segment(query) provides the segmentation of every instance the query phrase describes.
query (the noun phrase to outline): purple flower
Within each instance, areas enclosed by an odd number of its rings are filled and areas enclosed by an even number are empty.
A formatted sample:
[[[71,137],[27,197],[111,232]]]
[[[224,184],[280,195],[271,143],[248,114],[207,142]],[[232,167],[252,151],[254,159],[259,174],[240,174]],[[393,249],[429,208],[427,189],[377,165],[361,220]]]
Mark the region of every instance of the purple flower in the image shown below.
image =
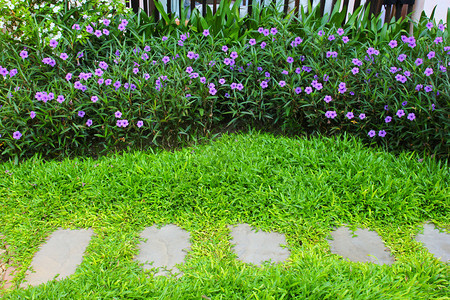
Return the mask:
[[[233,82],[230,86],[231,89],[236,89],[237,85],[237,84]]]
[[[162,41],[164,41],[168,40],[168,37],[167,36],[163,36],[162,39]]]
[[[358,67],[354,67],[352,70],[353,75],[357,75],[355,74],[359,73],[359,68]]]
[[[263,32],[264,36],[268,36],[270,33],[269,29],[264,29]]]
[[[78,114],[79,117],[84,117],[85,113],[84,111],[79,111]]]
[[[288,63],[292,64],[294,61],[295,60],[291,57],[288,57],[287,60]]]
[[[360,119],[362,120],[366,118],[366,115],[363,113],[362,112],[359,116]]]
[[[396,40],[392,40],[389,42],[389,46],[392,48],[398,47],[397,46],[398,44]]]
[[[205,77],[201,77],[200,80],[201,83],[205,84],[206,82],[206,78]]]
[[[94,74],[96,75],[94,76],[102,76],[104,72],[99,68],[97,69],[96,69]]]
[[[103,78],[99,78],[101,79],[98,79],[98,84],[101,85],[104,83],[104,79]]]
[[[347,83],[341,82],[339,85],[339,87],[338,92],[341,93],[345,93],[347,91],[346,84]]]
[[[218,91],[214,88],[210,88],[209,91],[209,92],[211,95],[215,95],[217,92]]]
[[[98,38],[102,36],[102,31],[98,30],[95,30],[94,35],[96,35]]]
[[[305,92],[308,94],[311,94],[313,90],[311,86],[310,88],[309,86],[305,88]]]
[[[326,117],[329,118],[334,119],[337,115],[336,111],[327,111],[325,114]]]
[[[376,134],[377,133],[373,130],[370,130],[368,133],[369,137],[374,137]]]
[[[228,47],[225,45],[223,46],[222,47],[222,51],[227,52],[228,51]]]
[[[90,119],[88,119],[86,123],[86,124],[89,128],[93,123],[94,122]]]
[[[72,27],[73,30],[79,30],[82,28],[78,25],[80,24],[74,24]]]
[[[323,30],[319,30],[318,33],[319,36],[323,36],[324,35],[324,31]]]
[[[409,113],[407,117],[407,120],[408,118],[411,122],[412,121],[416,118],[414,113]]]
[[[353,112],[347,112],[346,116],[349,120],[350,119],[354,118],[354,116]]]
[[[332,97],[330,95],[326,95],[324,98],[324,100],[326,103],[330,103],[328,102],[332,101]]]
[[[279,32],[278,31],[276,28],[271,28],[270,32],[273,36],[274,35]]]
[[[390,70],[391,73],[395,73],[399,70],[395,67],[391,67]]]
[[[335,36],[334,35],[330,35],[328,38],[329,41],[335,40]]]
[[[13,134],[13,138],[19,140],[21,138],[22,134],[21,135],[20,131],[15,131]]]
[[[116,111],[115,113],[115,117],[118,118],[119,118],[123,115],[122,114],[120,111]]]
[[[445,28],[444,24],[439,24],[438,27],[438,29],[442,31],[443,32],[444,32]]]
[[[367,51],[366,51],[369,56],[374,55],[372,54],[376,54],[376,51],[373,47],[369,47]]]
[[[59,43],[55,40],[54,39],[50,40],[50,45],[52,48],[56,48],[58,44]]]
[[[432,107],[433,112],[435,109],[435,104],[433,102]]]
[[[302,91],[301,87],[296,87],[295,89],[295,93],[298,94],[300,94]]]
[[[423,59],[419,58],[418,57],[415,61],[416,66],[418,66],[422,64],[423,63]]]
[[[92,26],[88,25],[86,28],[86,32],[91,33],[94,31]]]
[[[125,25],[121,24],[119,24],[118,29],[120,31],[124,31],[126,27]]]
[[[405,54],[401,54],[398,56],[398,60],[401,62],[403,62],[406,58],[407,56]]]
[[[9,75],[11,76],[9,77],[13,77],[18,73],[17,69],[11,69]]]
[[[105,70],[108,68],[108,64],[106,62],[102,61],[100,62],[99,63],[99,67]]]
[[[107,79],[106,78],[105,83],[106,86],[111,85],[112,81],[112,79]]]
[[[267,88],[268,85],[266,81],[262,81],[260,84],[260,85],[263,89]]]
[[[64,102],[65,100],[64,96],[62,95],[60,95],[58,96],[56,101],[60,103]]]
[[[186,98],[192,97],[191,96],[191,94],[186,94]]]
[[[210,36],[210,33],[208,29],[206,29],[203,31],[203,34],[206,38],[209,34]]]
[[[170,60],[171,59],[167,56],[164,56],[162,60],[164,63],[165,64],[167,64]]]
[[[191,51],[188,51],[187,57],[190,59],[194,59],[195,57],[195,53]]]
[[[230,55],[230,56],[232,59],[236,59],[238,56],[237,52],[235,52],[233,51]]]
[[[361,61],[358,59],[354,58],[353,60],[352,58],[352,63],[357,66],[362,66],[362,61]]]
[[[20,55],[22,59],[26,59],[28,56],[28,52],[26,50],[22,50],[20,53]]]
[[[418,86],[417,84],[415,90],[418,91],[420,91],[423,87],[423,85],[422,84],[418,84]]]
[[[116,81],[113,85],[114,86],[116,90],[119,89],[121,85],[120,81]]]
[[[34,119],[36,117],[36,113],[33,111],[31,111],[30,114],[31,119]]]
[[[266,46],[266,42],[262,42],[260,46],[261,46],[261,49],[264,49]]]
[[[92,96],[91,99],[91,101],[95,103],[96,102],[98,101],[98,96]]]
[[[427,55],[428,59],[431,59],[435,57],[435,52],[434,51],[430,51]]]
[[[407,80],[408,79],[404,76],[400,74],[397,74],[396,76],[396,80],[400,82],[405,83]]]
[[[281,74],[282,73],[283,75],[287,75],[290,73],[286,70],[282,70]]]
[[[280,87],[284,87],[286,84],[286,82],[284,81],[279,81],[279,83]]]
[[[407,101],[403,101],[405,102],[402,102],[402,106],[406,106],[408,102]]]
[[[341,28],[340,27],[337,31],[337,34],[341,36],[344,34],[344,30]]]
[[[343,42],[345,43],[349,42],[349,40],[348,36],[343,36],[342,39]]]
[[[433,74],[433,69],[431,68],[426,68],[425,72],[423,73],[427,76],[431,76],[429,75]]]
[[[433,23],[429,22],[426,24],[426,26],[430,31],[433,26]]]
[[[392,117],[391,116],[387,116],[385,119],[385,123],[388,123],[392,121]]]
[[[105,26],[109,26],[110,22],[110,20],[109,19],[105,19],[104,18],[103,23]]]
[[[386,131],[384,130],[380,130],[378,134],[380,137],[385,137],[386,135]]]
[[[396,114],[399,118],[400,118],[405,115],[405,114],[404,110],[398,110]]]
[[[425,91],[426,92],[431,92],[432,90],[432,86],[431,85],[427,85],[427,87],[426,85],[424,89]]]
[[[219,79],[219,83],[222,85],[225,84],[226,80],[224,78],[220,78],[222,79]]]

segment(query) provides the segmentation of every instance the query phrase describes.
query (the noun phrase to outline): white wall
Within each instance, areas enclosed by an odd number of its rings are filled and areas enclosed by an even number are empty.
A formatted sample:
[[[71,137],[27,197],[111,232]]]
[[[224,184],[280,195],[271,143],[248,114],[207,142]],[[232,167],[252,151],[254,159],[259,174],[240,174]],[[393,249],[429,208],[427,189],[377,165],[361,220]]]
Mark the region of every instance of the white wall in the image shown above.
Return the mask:
[[[429,18],[434,7],[437,6],[435,12],[435,19],[437,24],[442,20],[443,24],[447,22],[447,11],[450,7],[450,0],[416,0],[413,16],[413,18],[416,22],[420,17],[423,10]]]

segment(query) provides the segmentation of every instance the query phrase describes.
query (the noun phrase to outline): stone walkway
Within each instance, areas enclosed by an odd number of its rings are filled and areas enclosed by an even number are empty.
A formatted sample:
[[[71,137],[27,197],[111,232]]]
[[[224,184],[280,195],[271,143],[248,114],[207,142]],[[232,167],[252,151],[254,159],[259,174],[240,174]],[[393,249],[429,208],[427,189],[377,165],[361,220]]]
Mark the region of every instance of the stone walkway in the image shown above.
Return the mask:
[[[47,241],[34,256],[29,270],[21,287],[35,286],[54,279],[58,280],[68,277],[74,273],[78,265],[82,263],[84,253],[93,235],[92,229],[69,230],[58,229],[50,235]],[[172,274],[182,276],[176,266],[184,261],[185,257],[191,246],[190,239],[190,233],[174,225],[170,224],[160,228],[154,226],[145,228],[140,235],[143,240],[138,246],[138,255],[134,258],[147,270],[155,270],[155,276]],[[247,224],[238,224],[234,226],[229,226],[232,248],[238,259],[245,263],[260,265],[265,262],[280,263],[288,259],[290,252],[284,235],[279,233],[258,231]],[[394,259],[376,232],[365,229],[358,229],[353,233],[346,227],[341,227],[331,232],[332,239],[328,240],[331,252],[351,261],[356,262],[366,262],[391,265]],[[450,259],[450,235],[439,231],[431,224],[425,224],[423,233],[417,235],[416,240],[423,243],[424,247],[437,258],[448,263]],[[5,251],[0,249],[0,263]],[[2,288],[8,288],[8,283]]]

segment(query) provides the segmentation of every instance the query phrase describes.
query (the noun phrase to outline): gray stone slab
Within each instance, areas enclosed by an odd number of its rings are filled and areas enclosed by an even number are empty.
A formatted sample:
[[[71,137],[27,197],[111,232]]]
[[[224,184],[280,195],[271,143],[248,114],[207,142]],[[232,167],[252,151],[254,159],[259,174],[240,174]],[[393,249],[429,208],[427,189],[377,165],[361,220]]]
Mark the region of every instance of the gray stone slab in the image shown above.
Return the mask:
[[[416,240],[423,243],[430,253],[431,253],[437,258],[444,262],[450,261],[450,235],[446,233],[441,232],[436,228],[434,224],[430,224],[426,223],[428,224],[424,224],[424,229],[423,233],[417,235]]]
[[[81,264],[83,256],[93,234],[92,229],[67,230],[59,229],[52,233],[48,240],[39,250],[35,255],[32,261],[31,266],[34,272],[28,272],[25,278],[25,282],[20,286],[25,287],[29,285],[35,286],[46,282],[53,279],[58,275],[57,280],[63,279],[73,274],[79,264]]]
[[[234,245],[233,249],[240,261],[257,265],[261,265],[264,261],[281,262],[285,260],[289,257],[290,253],[287,248],[283,248],[279,245],[287,245],[286,240],[283,234],[272,232],[266,232],[260,231],[256,232],[247,224],[239,224],[236,226],[227,226],[231,231],[232,241],[230,243]]]
[[[328,240],[332,253],[340,255],[354,262],[369,262],[382,265],[383,264],[391,265],[394,261],[394,260],[390,253],[377,233],[373,231],[369,231],[368,229],[357,229],[353,236],[350,230],[346,227],[341,227],[331,233],[333,240]]]
[[[174,267],[177,264],[183,263],[185,257],[191,246],[190,239],[190,233],[173,224],[169,224],[159,229],[155,226],[145,228],[140,235],[141,238],[147,239],[147,241],[139,244],[139,254],[134,259],[144,264],[144,269],[149,270],[153,268],[159,268],[155,276],[166,275],[170,273],[180,273],[178,269]],[[172,272],[168,272],[171,268]]]

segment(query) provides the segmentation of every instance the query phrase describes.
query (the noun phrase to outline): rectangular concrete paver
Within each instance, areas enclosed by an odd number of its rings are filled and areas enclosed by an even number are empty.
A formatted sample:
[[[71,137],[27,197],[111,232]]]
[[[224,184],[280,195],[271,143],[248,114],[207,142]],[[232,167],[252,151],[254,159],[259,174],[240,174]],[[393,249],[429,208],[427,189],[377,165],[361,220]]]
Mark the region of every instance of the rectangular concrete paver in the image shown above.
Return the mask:
[[[450,260],[450,235],[446,233],[442,233],[437,229],[436,229],[434,224],[425,224],[423,234],[417,235],[416,240],[423,243],[430,253],[432,253],[434,256],[442,261],[446,262]]]
[[[147,241],[139,245],[139,254],[134,259],[144,264],[144,269],[149,270],[153,268],[160,268],[156,274],[157,276],[170,274],[163,269],[172,269],[172,273],[179,273],[179,270],[174,265],[182,263],[191,245],[190,241],[190,233],[173,224],[169,224],[159,229],[155,226],[145,228],[140,235],[141,238],[147,239]]]
[[[35,286],[46,282],[53,279],[59,274],[57,278],[59,280],[67,277],[73,274],[79,264],[81,264],[83,256],[93,234],[92,229],[68,230],[59,229],[52,233],[48,240],[39,250],[35,255],[32,261],[31,266],[34,272],[26,274],[25,281],[21,286],[25,287],[29,285]]]
[[[390,255],[390,253],[377,233],[373,231],[369,231],[368,229],[357,229],[355,232],[356,237],[353,237],[351,231],[346,227],[341,227],[331,233],[333,240],[328,240],[332,253],[340,255],[354,262],[371,262],[377,264],[391,264],[395,261]]]
[[[289,250],[280,246],[281,245],[287,245],[286,240],[284,235],[276,232],[266,232],[260,231],[256,232],[247,224],[239,224],[236,226],[231,226],[227,227],[231,230],[232,241],[230,242],[234,245],[233,249],[240,260],[246,263],[251,263],[257,265],[261,265],[264,261],[281,262],[287,259],[290,254]]]

